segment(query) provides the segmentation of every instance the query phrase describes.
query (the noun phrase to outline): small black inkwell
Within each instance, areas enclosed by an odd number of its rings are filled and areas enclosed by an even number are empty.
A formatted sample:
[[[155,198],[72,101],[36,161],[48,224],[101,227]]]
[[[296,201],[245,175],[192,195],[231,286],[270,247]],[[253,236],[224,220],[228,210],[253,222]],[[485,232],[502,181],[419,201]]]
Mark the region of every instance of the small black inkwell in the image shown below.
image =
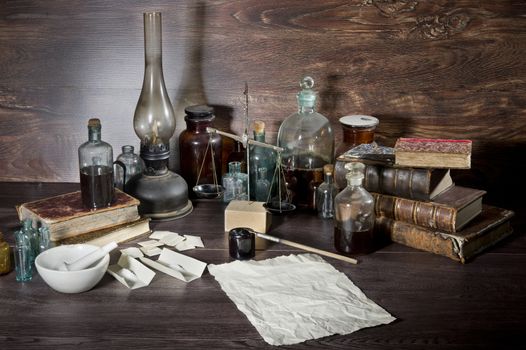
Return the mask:
[[[229,251],[231,258],[238,260],[249,260],[255,256],[255,236],[250,228],[234,228],[229,231]]]

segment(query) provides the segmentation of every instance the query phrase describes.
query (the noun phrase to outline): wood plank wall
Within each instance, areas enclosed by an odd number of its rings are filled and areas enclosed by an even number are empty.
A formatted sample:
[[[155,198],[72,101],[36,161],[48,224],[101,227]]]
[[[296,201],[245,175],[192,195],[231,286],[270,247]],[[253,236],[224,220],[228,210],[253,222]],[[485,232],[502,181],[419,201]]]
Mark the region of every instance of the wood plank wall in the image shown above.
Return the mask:
[[[237,132],[243,129],[243,87],[246,80],[250,87],[251,118],[267,121],[269,139],[274,141],[281,121],[296,110],[295,96],[300,78],[306,74],[313,76],[320,95],[319,110],[331,120],[338,142],[342,138],[338,118],[347,114],[371,114],[381,119],[376,141],[391,146],[397,137],[468,138],[474,141],[473,170],[454,173],[457,183],[487,189],[489,202],[512,208],[520,203],[518,193],[522,191],[526,143],[526,3],[522,0],[497,1],[489,0],[352,0],[313,0],[307,1],[273,0],[161,1],[1,0],[0,5],[0,181],[78,181],[77,148],[87,137],[86,122],[89,117],[100,116],[103,123],[103,138],[113,144],[115,157],[123,144],[139,145],[131,122],[144,75],[142,11],[159,10],[163,16],[163,58],[165,78],[177,116],[177,135],[184,129],[183,110],[188,104],[207,103],[216,106],[218,118],[215,126]]]

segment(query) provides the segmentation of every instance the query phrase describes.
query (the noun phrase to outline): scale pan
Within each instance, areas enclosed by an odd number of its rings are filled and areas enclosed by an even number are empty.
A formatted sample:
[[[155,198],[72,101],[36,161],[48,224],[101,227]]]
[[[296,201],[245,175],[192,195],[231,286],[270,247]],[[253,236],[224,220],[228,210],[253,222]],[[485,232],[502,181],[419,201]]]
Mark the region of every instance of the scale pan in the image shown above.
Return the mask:
[[[286,214],[295,210],[296,206],[293,204],[286,202],[282,201],[281,203],[278,201],[271,201],[273,202],[268,202],[263,205],[270,213],[278,215],[282,214]]]
[[[222,186],[213,184],[203,184],[192,187],[194,192],[198,198],[209,199],[221,198],[222,197],[224,192],[224,188]]]

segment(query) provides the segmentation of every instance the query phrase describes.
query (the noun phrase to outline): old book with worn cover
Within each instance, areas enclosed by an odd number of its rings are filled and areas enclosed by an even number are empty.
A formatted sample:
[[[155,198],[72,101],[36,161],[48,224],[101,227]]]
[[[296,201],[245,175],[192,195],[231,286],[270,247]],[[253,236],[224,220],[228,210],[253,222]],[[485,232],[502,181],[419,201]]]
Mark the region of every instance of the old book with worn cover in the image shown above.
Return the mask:
[[[82,204],[81,195],[80,191],[60,195],[22,204],[17,207],[18,216],[20,220],[30,219],[42,226],[49,228],[51,241],[57,241],[84,233],[109,227],[139,219],[138,209],[139,201],[123,192],[115,188],[115,197],[114,202],[110,207],[93,210],[85,209]]]
[[[464,263],[487,248],[493,245],[512,234],[513,230],[509,221],[515,213],[512,211],[492,206],[484,205],[481,214],[473,220],[461,230],[455,233],[449,233],[442,231],[423,227],[383,217],[376,217],[375,229],[378,234],[389,236],[392,241],[411,247],[433,253],[445,256],[454,260]]]
[[[377,193],[371,193],[375,199],[375,211],[377,216],[384,216],[396,220],[434,229],[442,230],[448,232],[455,232],[460,229],[478,215],[482,209],[482,198],[486,191],[458,186],[454,186],[435,197],[432,202],[419,201]]]
[[[448,169],[401,168],[384,165],[366,164],[364,186],[368,191],[391,195],[406,198],[424,201],[431,200],[447,189],[453,186],[453,182]],[[344,188],[347,184],[345,177],[348,171],[344,166],[349,162],[339,159],[335,165],[335,183],[340,188]]]
[[[131,222],[109,227],[104,229],[89,232],[81,234],[58,241],[54,242],[57,244],[70,244],[87,243],[99,246],[101,247],[108,243],[113,242],[120,243],[129,241],[146,234],[151,233],[149,225],[150,219],[148,218],[141,218],[141,219]]]
[[[472,141],[467,140],[431,139],[415,138],[399,138],[396,143],[394,148],[395,156],[395,165],[410,167],[439,168],[446,168],[469,169],[471,165],[471,161]]]

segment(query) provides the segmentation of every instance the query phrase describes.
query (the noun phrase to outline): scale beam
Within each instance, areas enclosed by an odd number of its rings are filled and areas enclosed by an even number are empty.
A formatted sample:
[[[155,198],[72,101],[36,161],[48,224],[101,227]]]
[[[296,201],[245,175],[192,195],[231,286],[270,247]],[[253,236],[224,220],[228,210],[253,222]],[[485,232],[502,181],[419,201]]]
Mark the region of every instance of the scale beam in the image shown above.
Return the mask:
[[[244,134],[243,136],[240,136],[215,129],[216,128],[207,127],[206,131],[209,133],[216,133],[233,139],[242,143],[244,143],[243,144],[245,148],[247,143],[253,145],[271,149],[275,150],[277,152],[283,152],[284,148],[280,147],[250,139],[249,140],[248,135]]]

